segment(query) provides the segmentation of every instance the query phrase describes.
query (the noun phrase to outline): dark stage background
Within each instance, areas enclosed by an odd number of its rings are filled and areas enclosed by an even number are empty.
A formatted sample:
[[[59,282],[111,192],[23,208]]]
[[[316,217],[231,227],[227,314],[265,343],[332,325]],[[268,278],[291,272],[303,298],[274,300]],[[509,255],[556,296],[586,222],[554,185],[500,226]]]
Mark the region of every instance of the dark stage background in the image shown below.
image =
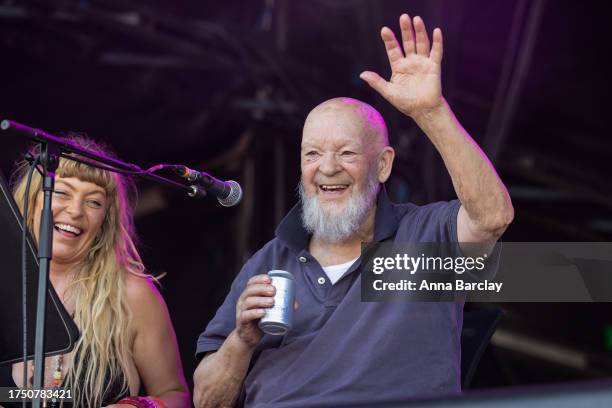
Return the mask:
[[[459,119],[492,160],[509,189],[517,214],[504,239],[508,241],[609,241],[612,237],[611,135],[609,92],[611,26],[608,8],[600,2],[526,0],[316,1],[193,1],[78,1],[0,0],[0,115],[53,133],[69,130],[84,132],[111,145],[122,159],[147,167],[157,163],[182,163],[243,184],[245,200],[237,207],[224,209],[213,200],[195,201],[147,182],[139,182],[137,221],[143,255],[152,275],[167,272],[162,289],[176,328],[187,378],[191,381],[196,339],[224,298],[241,263],[273,236],[275,224],[296,201],[301,126],[307,112],[316,104],[335,95],[360,98],[381,109],[398,155],[389,189],[395,200],[421,203],[454,198],[451,182],[434,148],[411,120],[400,115],[357,77],[366,68],[388,76],[389,71],[378,29],[385,24],[397,31],[399,14],[422,15],[430,32],[438,25],[444,32],[443,90]],[[541,304],[500,304],[507,314],[485,355],[472,387],[476,388],[596,378],[612,376],[612,307],[608,304]],[[0,168],[7,174],[28,145],[25,140],[2,133],[0,143]]]

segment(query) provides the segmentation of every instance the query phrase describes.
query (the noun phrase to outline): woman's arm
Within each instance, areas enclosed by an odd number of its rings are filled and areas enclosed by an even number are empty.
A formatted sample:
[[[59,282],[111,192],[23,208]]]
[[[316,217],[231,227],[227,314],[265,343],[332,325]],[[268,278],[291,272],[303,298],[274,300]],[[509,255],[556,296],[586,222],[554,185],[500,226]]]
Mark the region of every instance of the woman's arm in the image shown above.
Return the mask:
[[[136,367],[148,394],[161,399],[165,402],[168,408],[179,407],[190,407],[191,399],[183,372],[175,334],[166,305],[161,295],[151,280],[131,275],[126,281],[128,301],[133,315],[132,320],[135,336],[133,343],[133,356]]]

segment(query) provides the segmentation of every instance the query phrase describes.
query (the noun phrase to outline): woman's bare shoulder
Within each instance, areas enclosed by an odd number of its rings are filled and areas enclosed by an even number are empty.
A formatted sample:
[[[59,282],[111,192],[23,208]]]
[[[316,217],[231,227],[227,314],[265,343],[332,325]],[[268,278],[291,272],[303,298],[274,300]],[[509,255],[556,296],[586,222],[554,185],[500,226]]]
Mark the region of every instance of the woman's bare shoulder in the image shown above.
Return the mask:
[[[140,276],[128,273],[125,278],[125,293],[127,297],[127,302],[135,318],[148,320],[151,319],[155,320],[166,313],[166,308],[165,303],[152,277],[144,276]]]

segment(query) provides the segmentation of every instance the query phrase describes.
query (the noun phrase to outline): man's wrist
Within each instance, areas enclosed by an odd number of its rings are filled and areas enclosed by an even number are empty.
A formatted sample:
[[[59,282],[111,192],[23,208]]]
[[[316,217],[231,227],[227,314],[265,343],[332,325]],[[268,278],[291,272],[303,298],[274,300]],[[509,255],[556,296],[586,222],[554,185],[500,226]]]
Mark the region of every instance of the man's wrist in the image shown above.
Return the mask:
[[[232,348],[233,353],[238,353],[241,355],[246,355],[251,356],[257,344],[253,345],[243,340],[239,335],[236,328],[229,335],[227,339],[229,348]]]
[[[417,124],[421,129],[425,130],[431,126],[431,124],[435,123],[440,121],[440,119],[447,115],[450,108],[447,103],[443,96],[441,96],[439,104],[433,107],[419,110],[411,115],[412,118]]]

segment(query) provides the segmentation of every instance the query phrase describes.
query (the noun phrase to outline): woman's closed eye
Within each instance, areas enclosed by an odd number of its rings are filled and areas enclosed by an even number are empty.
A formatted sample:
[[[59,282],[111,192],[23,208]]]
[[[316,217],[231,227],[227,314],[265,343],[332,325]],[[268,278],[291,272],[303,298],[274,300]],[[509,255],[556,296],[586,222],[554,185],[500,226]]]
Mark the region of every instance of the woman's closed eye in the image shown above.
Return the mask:
[[[98,200],[90,199],[91,200],[87,200],[86,202],[88,206],[95,209],[99,209],[103,207],[103,203],[102,202]]]
[[[68,196],[67,192],[61,190],[53,190],[53,194],[58,197],[63,198],[69,197]]]

